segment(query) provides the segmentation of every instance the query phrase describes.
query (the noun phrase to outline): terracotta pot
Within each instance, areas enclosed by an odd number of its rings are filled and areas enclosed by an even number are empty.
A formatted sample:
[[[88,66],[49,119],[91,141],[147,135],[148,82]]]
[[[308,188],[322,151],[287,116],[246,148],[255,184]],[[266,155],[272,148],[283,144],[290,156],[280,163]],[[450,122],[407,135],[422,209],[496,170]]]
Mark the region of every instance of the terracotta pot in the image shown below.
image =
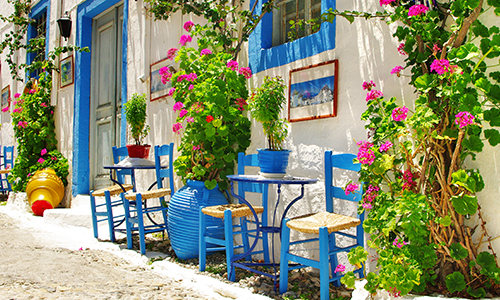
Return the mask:
[[[38,216],[43,216],[43,212],[47,209],[51,209],[59,205],[64,196],[64,186],[62,180],[58,177],[53,169],[46,168],[36,172],[28,182],[26,189],[28,200],[34,214]]]
[[[147,159],[149,156],[149,154],[151,146],[149,145],[126,145],[128,152],[130,158],[142,158]]]

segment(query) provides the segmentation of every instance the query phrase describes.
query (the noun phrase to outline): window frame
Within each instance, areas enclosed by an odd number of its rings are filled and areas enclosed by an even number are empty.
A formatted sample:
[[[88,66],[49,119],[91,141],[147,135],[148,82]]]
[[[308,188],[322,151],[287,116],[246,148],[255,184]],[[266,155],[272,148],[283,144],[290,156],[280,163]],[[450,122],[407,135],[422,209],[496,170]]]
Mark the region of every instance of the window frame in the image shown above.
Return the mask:
[[[29,19],[37,20],[45,15],[45,49],[44,58],[48,57],[49,42],[50,26],[50,0],[42,0],[33,6],[29,15]],[[39,36],[37,29],[37,25],[29,24],[27,32],[27,44],[30,40]],[[30,64],[33,62],[37,55],[36,53],[26,53],[26,63]],[[39,78],[38,77],[39,74],[30,73],[26,72],[26,79],[33,77]]]

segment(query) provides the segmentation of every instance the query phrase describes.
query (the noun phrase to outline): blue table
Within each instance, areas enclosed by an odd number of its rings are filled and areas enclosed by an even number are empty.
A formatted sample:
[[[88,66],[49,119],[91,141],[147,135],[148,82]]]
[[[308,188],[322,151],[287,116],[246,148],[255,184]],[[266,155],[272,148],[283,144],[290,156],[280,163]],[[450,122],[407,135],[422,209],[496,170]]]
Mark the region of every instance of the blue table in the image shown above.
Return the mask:
[[[299,200],[303,198],[304,194],[304,185],[316,183],[318,179],[299,177],[286,176],[283,178],[269,178],[258,175],[231,175],[227,176],[231,183],[231,194],[240,201],[240,203],[246,204],[251,210],[254,216],[256,225],[256,236],[259,236],[261,232],[273,234],[274,233],[280,233],[281,238],[281,227],[282,221],[291,207]],[[273,213],[272,225],[261,223],[257,215],[250,204],[243,198],[237,195],[234,191],[234,182],[243,182],[267,184],[268,185],[273,184],[277,185],[277,198]],[[274,287],[276,290],[277,270],[277,265],[274,259],[274,236],[271,240],[272,258],[272,262],[257,263],[255,262],[237,262],[240,260],[248,256],[255,248],[259,239],[255,238],[249,249],[244,253],[233,257],[231,261],[231,265],[272,278],[274,281]],[[281,185],[301,185],[301,194],[290,202],[286,207],[279,221],[278,226],[276,226],[276,220],[277,208],[281,198]],[[260,266],[272,267],[273,273],[266,273],[254,268]],[[264,209],[267,213],[267,208]]]

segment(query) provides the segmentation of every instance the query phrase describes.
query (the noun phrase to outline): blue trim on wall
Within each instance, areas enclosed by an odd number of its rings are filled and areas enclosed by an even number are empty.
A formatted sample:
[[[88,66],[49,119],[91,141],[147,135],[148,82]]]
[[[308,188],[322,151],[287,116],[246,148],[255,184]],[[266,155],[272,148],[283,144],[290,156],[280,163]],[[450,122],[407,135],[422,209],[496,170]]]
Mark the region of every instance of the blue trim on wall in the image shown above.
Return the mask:
[[[249,64],[253,74],[272,68],[277,67],[327,51],[335,48],[336,24],[335,20],[331,23],[322,23],[319,31],[311,35],[278,46],[272,47],[272,13],[267,13],[249,37],[249,45],[248,49],[249,55]],[[336,5],[336,0],[322,0],[321,7],[322,14],[331,8],[335,11]],[[266,0],[250,0],[250,8],[257,1],[258,1],[255,14],[259,15],[262,11],[262,3],[268,2]]]
[[[127,122],[124,111],[124,105],[127,101],[127,53],[128,37],[128,33],[127,29],[128,19],[129,1],[124,1],[124,9],[123,24],[124,28],[122,38],[122,45],[125,45],[122,49],[122,70],[121,85],[122,89],[121,94],[121,101],[122,105],[121,112],[120,136],[120,140],[121,146],[125,146],[126,142],[126,136]]]
[[[90,94],[91,72],[91,53],[81,52],[75,53],[75,80],[74,118],[73,147],[72,192],[73,196],[89,193],[90,159],[89,145],[90,141]],[[92,41],[92,20],[94,17],[120,2],[122,0],[89,0],[78,6],[77,13],[76,45],[80,47],[87,47],[92,51],[91,47]],[[124,39],[122,50],[123,63],[121,99],[126,99],[126,75],[127,39]],[[124,1],[123,24],[123,36],[126,37],[128,33],[127,29],[128,19],[128,1]]]
[[[50,9],[48,9],[50,6],[50,0],[42,0],[33,6],[29,14],[29,18],[35,19],[41,16],[41,14],[46,13],[46,30],[45,51],[45,57],[48,58],[49,46],[50,20]],[[27,41],[37,36],[36,28],[30,24],[27,31]],[[27,53],[26,61],[29,65],[35,58],[37,53]],[[26,79],[29,75],[26,71]]]

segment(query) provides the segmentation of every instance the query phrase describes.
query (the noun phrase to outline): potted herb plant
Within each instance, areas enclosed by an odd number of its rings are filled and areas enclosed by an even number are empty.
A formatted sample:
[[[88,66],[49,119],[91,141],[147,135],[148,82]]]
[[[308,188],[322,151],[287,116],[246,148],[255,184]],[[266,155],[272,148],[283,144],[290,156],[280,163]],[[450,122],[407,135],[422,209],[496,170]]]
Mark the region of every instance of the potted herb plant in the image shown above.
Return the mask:
[[[131,98],[124,105],[124,110],[127,121],[131,128],[131,133],[134,140],[136,144],[130,145],[126,145],[129,153],[129,157],[134,158],[147,158],[149,155],[150,145],[142,144],[142,139],[148,135],[150,129],[149,125],[146,125],[147,109],[147,105],[145,93],[141,95],[137,94],[133,94]]]
[[[254,89],[251,97],[249,101],[249,107],[251,115],[254,119],[262,124],[264,133],[268,142],[268,148],[257,149],[258,153],[259,164],[261,169],[261,175],[269,177],[282,177],[286,174],[286,170],[288,163],[288,158],[290,150],[283,150],[283,143],[286,138],[288,133],[287,120],[280,118],[280,114],[286,101],[285,92],[286,86],[280,76],[273,77],[265,76],[263,84],[259,87]]]

